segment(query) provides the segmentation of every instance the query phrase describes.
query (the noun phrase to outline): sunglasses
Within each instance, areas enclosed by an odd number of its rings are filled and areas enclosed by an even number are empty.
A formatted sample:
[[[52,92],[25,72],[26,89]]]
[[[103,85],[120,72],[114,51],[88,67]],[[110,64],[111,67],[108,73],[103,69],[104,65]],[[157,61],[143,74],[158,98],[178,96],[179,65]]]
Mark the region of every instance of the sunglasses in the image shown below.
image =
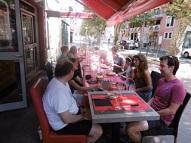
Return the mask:
[[[165,56],[172,61],[172,65],[176,66],[175,65],[175,60],[173,56],[169,55],[170,56]]]

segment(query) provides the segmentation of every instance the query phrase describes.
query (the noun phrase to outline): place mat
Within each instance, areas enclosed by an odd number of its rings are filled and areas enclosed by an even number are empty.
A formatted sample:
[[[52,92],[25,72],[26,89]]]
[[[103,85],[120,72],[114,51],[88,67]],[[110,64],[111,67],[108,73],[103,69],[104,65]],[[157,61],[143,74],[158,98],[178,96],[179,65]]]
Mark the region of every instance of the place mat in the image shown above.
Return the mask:
[[[122,100],[121,104],[124,110],[129,111],[147,111],[152,110],[148,104],[147,104],[136,95],[134,94],[129,94],[126,96],[120,96],[120,97]]]
[[[114,100],[110,100],[107,98],[107,94],[97,95],[99,94],[95,94],[91,96],[92,98],[92,103],[94,107],[95,112],[96,111],[111,110],[115,110],[116,105],[117,107],[117,102]],[[108,106],[96,106],[94,100],[108,100],[111,104]]]
[[[112,106],[111,102],[109,101],[111,100],[105,99],[93,99],[95,106]]]

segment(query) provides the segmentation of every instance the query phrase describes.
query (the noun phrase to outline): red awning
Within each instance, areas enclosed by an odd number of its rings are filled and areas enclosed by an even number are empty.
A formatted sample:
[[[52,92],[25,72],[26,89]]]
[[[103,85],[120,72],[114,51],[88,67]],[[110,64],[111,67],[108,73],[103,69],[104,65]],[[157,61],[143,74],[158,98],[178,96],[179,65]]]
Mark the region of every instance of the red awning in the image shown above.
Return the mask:
[[[119,23],[124,21],[135,16],[145,12],[156,7],[171,1],[172,0],[75,0],[77,1],[88,8],[97,15],[105,20],[106,20],[107,26],[112,26]]]
[[[78,12],[63,12],[48,10],[46,10],[47,14],[47,17],[53,17],[68,18],[89,18],[87,19],[92,18],[93,13],[92,15],[92,13]]]

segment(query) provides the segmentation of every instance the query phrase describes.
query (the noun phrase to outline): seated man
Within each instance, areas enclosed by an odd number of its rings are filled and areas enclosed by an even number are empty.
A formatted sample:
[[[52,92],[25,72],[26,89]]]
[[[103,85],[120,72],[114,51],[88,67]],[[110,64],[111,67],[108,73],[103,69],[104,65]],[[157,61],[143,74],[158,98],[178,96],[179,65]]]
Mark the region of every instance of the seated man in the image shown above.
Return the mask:
[[[112,63],[113,68],[113,72],[117,73],[118,75],[118,73],[123,71],[124,67],[124,61],[123,56],[118,53],[118,47],[114,46],[111,48],[113,59],[113,65]]]
[[[73,97],[70,89],[68,83],[69,80],[73,77],[74,73],[73,65],[70,61],[66,60],[57,63],[55,70],[55,76],[49,83],[44,94],[42,99],[43,103],[43,106],[47,116],[49,124],[56,133],[61,134],[68,134],[83,135],[87,135],[87,142],[90,143],[96,142],[100,136],[101,136],[103,131],[101,126],[97,124],[92,124],[90,111],[88,110],[79,109],[74,98]]]
[[[181,104],[183,104],[183,101],[185,97],[186,93],[185,87],[181,81],[177,79],[175,75],[179,67],[179,62],[177,58],[173,56],[164,56],[160,58],[160,65],[159,69],[163,78],[160,79],[153,97],[148,102],[153,109],[157,111],[160,116],[160,120],[147,121],[133,122],[127,124],[127,131],[128,135],[133,142],[137,143],[141,143],[141,138],[140,131],[144,131],[153,128],[164,129],[168,127],[172,121],[174,117],[174,115]]]
[[[69,58],[67,56],[69,52],[69,47],[65,45],[61,47],[61,50],[62,54],[58,57],[57,61],[61,61]]]

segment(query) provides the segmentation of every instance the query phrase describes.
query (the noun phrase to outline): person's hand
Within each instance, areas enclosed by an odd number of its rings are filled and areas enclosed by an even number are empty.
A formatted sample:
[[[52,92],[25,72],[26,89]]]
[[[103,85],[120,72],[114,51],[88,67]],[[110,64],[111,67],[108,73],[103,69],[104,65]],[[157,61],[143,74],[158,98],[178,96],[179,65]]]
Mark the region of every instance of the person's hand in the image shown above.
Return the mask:
[[[105,63],[104,59],[101,59],[101,63]]]
[[[84,119],[87,120],[91,120],[92,119],[90,111],[88,108],[84,108],[82,114]]]
[[[122,77],[122,76],[119,72],[117,75],[121,77]]]
[[[83,65],[82,68],[82,70],[85,70],[85,65]]]
[[[97,89],[98,87],[98,85],[97,85],[93,87],[93,89]]]

